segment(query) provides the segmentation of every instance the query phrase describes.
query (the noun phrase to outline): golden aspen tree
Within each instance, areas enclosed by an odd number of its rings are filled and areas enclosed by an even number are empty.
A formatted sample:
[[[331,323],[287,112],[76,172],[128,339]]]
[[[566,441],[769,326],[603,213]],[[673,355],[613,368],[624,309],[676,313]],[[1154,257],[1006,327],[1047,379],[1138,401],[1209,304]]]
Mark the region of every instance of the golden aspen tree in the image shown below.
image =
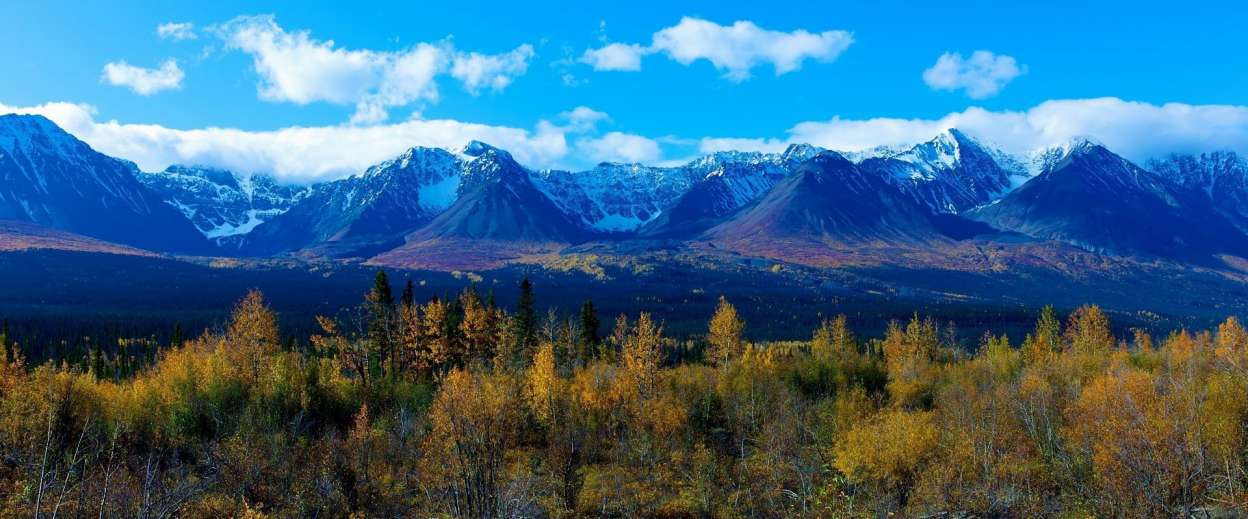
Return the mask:
[[[1248,403],[1242,396],[1248,392],[1248,381],[1242,375],[1223,372],[1214,372],[1204,382],[1202,398],[1196,411],[1200,423],[1199,432],[1208,443],[1207,447],[1213,491],[1223,502],[1237,502],[1248,505],[1248,482],[1242,468],[1244,450],[1248,445],[1244,424],[1248,421]]]
[[[532,362],[525,375],[525,397],[529,407],[546,435],[546,452],[542,459],[550,468],[558,483],[559,494],[562,507],[568,511],[575,509],[577,497],[584,482],[579,470],[585,461],[584,453],[587,435],[584,412],[573,405],[569,389],[569,382],[560,377],[555,357],[555,346],[547,341],[540,344]]]
[[[740,319],[734,306],[721,296],[719,300],[714,314],[709,323],[707,339],[709,344],[708,357],[715,365],[723,367],[728,365],[732,360],[739,358],[744,349],[742,334],[744,327],[744,322]]]
[[[423,320],[421,327],[422,331],[422,350],[417,356],[419,365],[424,369],[438,374],[454,361],[454,338],[447,335],[444,326],[449,310],[447,303],[440,300],[434,299],[423,306],[422,316]]]
[[[502,504],[502,491],[506,484],[505,458],[507,450],[513,443],[520,423],[516,395],[518,388],[506,377],[472,373],[455,367],[446,375],[439,392],[429,410],[429,417],[432,429],[428,439],[431,469],[446,471],[445,484],[449,493],[446,506],[453,515],[478,519],[497,518]]]
[[[422,369],[420,362],[420,356],[426,345],[420,306],[413,303],[409,304],[405,303],[398,308],[400,362],[402,371],[418,370]],[[405,293],[405,298],[410,295]]]
[[[475,290],[467,289],[458,297],[463,311],[463,319],[459,324],[459,330],[464,339],[467,357],[474,359],[492,359],[494,355],[493,348],[493,343],[497,338],[493,328],[494,315],[491,310],[483,305]]]
[[[853,426],[836,446],[834,466],[852,482],[874,486],[881,491],[895,493],[900,504],[904,506],[922,467],[935,451],[939,437],[932,411],[915,412],[894,409],[884,411],[865,421]]]
[[[1151,354],[1155,352],[1155,347],[1152,335],[1145,330],[1138,328],[1134,328],[1132,331],[1132,341],[1135,351],[1142,354]]]
[[[1098,354],[1106,353],[1115,347],[1116,341],[1111,333],[1109,319],[1098,305],[1084,305],[1070,315],[1066,329],[1066,336],[1072,350],[1079,353]]]
[[[549,424],[556,414],[558,405],[557,401],[560,397],[562,380],[558,376],[554,352],[554,346],[549,342],[543,342],[539,346],[532,363],[526,374],[526,397],[530,408],[540,423]]]
[[[630,386],[630,391],[635,393],[636,397],[643,399],[648,398],[654,394],[659,367],[662,360],[662,328],[653,321],[649,313],[642,312],[636,323],[624,339],[621,354],[622,364]]]
[[[338,323],[331,319],[323,316],[316,316],[317,321],[322,330],[323,334],[316,334],[311,336],[311,342],[318,351],[333,354],[342,367],[355,374],[361,385],[367,388],[373,378],[369,376],[368,361],[368,352],[363,341],[355,340],[344,336],[340,331]]]
[[[235,306],[225,338],[225,356],[234,367],[241,370],[252,381],[259,379],[267,357],[278,351],[279,339],[276,317],[264,301],[263,295],[257,290],[252,290]]]
[[[1231,316],[1218,326],[1216,337],[1215,357],[1237,367],[1243,365],[1245,353],[1248,353],[1248,332],[1235,316]]]
[[[903,330],[896,321],[891,322],[882,345],[888,377],[888,388],[895,405],[906,408],[924,407],[930,399],[930,390],[934,383],[933,360],[939,343],[937,327],[932,319],[921,320],[916,313]]]
[[[1042,310],[1035,326],[1034,332],[1025,339],[1022,349],[1024,361],[1029,364],[1052,362],[1057,353],[1063,350],[1061,325],[1052,306],[1047,304]]]
[[[1196,436],[1188,434],[1189,427],[1199,426],[1198,422],[1190,423],[1183,417],[1186,398],[1179,387],[1164,387],[1152,373],[1124,366],[1115,366],[1086,386],[1069,411],[1070,419],[1066,432],[1073,444],[1091,460],[1098,507],[1103,514],[1149,517],[1187,516],[1205,491],[1198,477],[1204,467],[1190,462],[1204,458],[1204,453]]]
[[[621,313],[616,318],[614,322],[610,339],[613,342],[616,349],[622,349],[623,342],[630,330],[627,314]]]
[[[834,356],[834,350],[831,323],[826,319],[821,322],[819,327],[815,331],[811,340],[810,353],[813,358],[820,360],[831,360]]]

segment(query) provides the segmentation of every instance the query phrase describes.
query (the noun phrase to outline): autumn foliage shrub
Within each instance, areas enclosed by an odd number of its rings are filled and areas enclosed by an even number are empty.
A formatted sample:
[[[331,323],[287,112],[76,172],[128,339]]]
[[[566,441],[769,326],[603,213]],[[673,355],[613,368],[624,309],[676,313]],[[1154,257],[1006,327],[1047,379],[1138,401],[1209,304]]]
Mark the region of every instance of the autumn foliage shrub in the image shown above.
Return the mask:
[[[396,300],[381,274],[360,308],[321,320],[322,332],[303,345],[279,337],[279,318],[255,291],[242,299],[221,329],[165,348],[151,364],[130,377],[100,376],[90,363],[27,365],[12,343],[0,348],[0,517],[88,516],[231,517],[868,517],[889,516],[1010,517],[1137,517],[1232,516],[1248,514],[1248,331],[1233,317],[1211,331],[1178,330],[1158,339],[1139,329],[1117,337],[1105,312],[1092,305],[1061,318],[1052,307],[1040,311],[1034,331],[1019,341],[993,334],[971,341],[920,315],[891,325],[879,338],[857,337],[843,315],[820,324],[807,341],[756,344],[731,303],[721,299],[704,336],[680,344],[665,335],[662,321],[648,314],[616,318],[613,332],[600,335],[593,305],[587,302],[576,316],[537,318],[532,285],[511,312],[471,289],[418,303],[409,291]]]

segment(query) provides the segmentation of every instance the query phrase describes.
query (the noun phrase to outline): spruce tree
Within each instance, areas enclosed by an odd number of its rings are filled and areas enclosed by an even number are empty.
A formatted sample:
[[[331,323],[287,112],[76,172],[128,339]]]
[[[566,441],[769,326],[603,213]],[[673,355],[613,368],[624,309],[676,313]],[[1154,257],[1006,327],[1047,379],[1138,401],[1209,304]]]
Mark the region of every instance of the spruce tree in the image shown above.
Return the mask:
[[[366,305],[369,316],[368,334],[372,347],[369,357],[369,365],[374,375],[379,375],[384,363],[391,361],[395,351],[395,316],[394,301],[391,286],[384,270],[379,270],[375,277],[373,288],[366,297]]]
[[[11,361],[15,358],[15,351],[9,348],[9,324],[7,319],[5,319],[0,326],[0,350],[2,350],[8,360]]]
[[[411,308],[414,303],[414,288],[412,280],[408,279],[406,282],[405,287],[400,300],[403,308]]]
[[[532,282],[526,277],[521,281],[519,286],[520,290],[515,317],[516,325],[516,335],[518,350],[526,356],[536,342],[537,328],[535,306]]]
[[[460,330],[461,325],[464,319],[464,311],[459,299],[455,297],[443,296],[447,308],[442,323],[442,333],[449,346],[449,361],[451,365],[462,365],[464,358],[464,344],[463,335]]]
[[[184,341],[184,334],[182,326],[179,320],[175,323],[171,338],[170,345],[171,348],[175,348],[181,346]]]
[[[388,280],[388,276],[384,270],[378,270],[374,280],[374,285],[370,294],[370,301],[376,305],[382,305],[385,307],[393,307],[394,303],[391,286]]]
[[[581,307],[580,318],[580,336],[578,341],[581,352],[581,358],[586,359],[596,352],[596,348],[600,340],[598,335],[599,321],[596,309],[591,300],[586,300]]]

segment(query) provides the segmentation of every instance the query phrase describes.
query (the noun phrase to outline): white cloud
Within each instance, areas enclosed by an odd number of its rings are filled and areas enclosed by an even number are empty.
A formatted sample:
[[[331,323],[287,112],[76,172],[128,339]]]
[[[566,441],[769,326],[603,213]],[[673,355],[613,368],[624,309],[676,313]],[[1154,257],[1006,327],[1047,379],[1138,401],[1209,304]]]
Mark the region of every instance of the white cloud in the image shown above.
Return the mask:
[[[445,65],[444,49],[434,45],[421,43],[400,54],[390,56],[384,68],[377,90],[366,95],[357,102],[357,111],[352,117],[352,123],[379,123],[388,118],[387,107],[407,105],[418,100],[437,101],[438,91],[434,78]]]
[[[91,105],[50,103],[31,107],[0,106],[0,113],[37,113],[45,116],[102,152],[137,162],[145,171],[159,170],[173,163],[214,165],[243,172],[268,172],[290,182],[325,180],[360,172],[415,145],[455,148],[475,138],[510,150],[521,163],[535,168],[576,166],[598,161],[664,163],[658,140],[614,131],[595,138],[588,133],[569,148],[567,135],[594,131],[584,125],[606,120],[606,114],[581,106],[559,116],[568,122],[564,127],[541,120],[531,129],[486,125],[450,120],[413,120],[369,127],[342,126],[290,127],[267,131],[247,131],[229,128],[173,129],[157,125],[98,121]],[[1023,111],[992,111],[973,107],[933,119],[836,119],[795,124],[784,138],[704,138],[697,144],[701,153],[730,149],[778,152],[791,143],[808,143],[836,150],[859,151],[882,145],[906,145],[924,141],[951,127],[1017,154],[1064,143],[1079,136],[1090,136],[1135,162],[1172,152],[1191,153],[1225,149],[1248,155],[1248,106],[1228,105],[1151,104],[1111,98],[1048,101]]]
[[[104,65],[103,74],[101,80],[115,86],[123,86],[128,88],[139,95],[148,96],[164,90],[179,89],[185,75],[175,60],[169,59],[162,63],[159,69],[152,69],[134,66],[124,61],[111,62]]]
[[[594,130],[598,123],[611,120],[609,115],[603,112],[597,111],[585,106],[579,106],[570,111],[561,113],[560,116],[568,122],[568,127],[569,131],[578,132],[586,132]]]
[[[1195,105],[1176,103],[1160,105],[1109,98],[1047,101],[1024,111],[991,111],[975,107],[934,119],[908,119],[890,118],[850,119],[834,118],[828,121],[803,122],[791,127],[786,139],[703,139],[700,148],[707,151],[721,149],[726,146],[774,151],[790,143],[808,143],[835,150],[860,151],[883,145],[892,146],[907,145],[928,140],[943,130],[955,128],[1014,153],[1023,153],[1064,143],[1082,136],[1093,137],[1115,152],[1137,162],[1170,152],[1191,153],[1218,150],[1230,150],[1248,154],[1248,105]]]
[[[307,31],[287,32],[280,27],[271,16],[238,17],[216,29],[229,48],[242,51],[252,56],[254,69],[260,77],[259,94],[262,99],[279,102],[283,101],[304,104],[319,101],[347,104],[356,102],[377,89],[393,56],[366,50],[357,51],[335,48],[333,41],[319,41],[312,39]],[[436,97],[436,89],[416,88],[427,97]],[[422,79],[422,87],[432,81],[431,75]]]
[[[420,102],[436,102],[440,97],[436,77],[448,73],[463,82],[467,90],[475,94],[482,88],[500,91],[525,72],[534,52],[532,46],[525,44],[510,52],[498,55],[457,52],[449,42],[419,43],[400,51],[351,50],[339,47],[331,40],[316,40],[306,31],[286,31],[277,24],[272,15],[239,17],[212,29],[225,42],[228,49],[241,51],[252,57],[254,70],[259,76],[258,94],[262,100],[300,104],[320,102],[357,106],[352,123],[373,124],[388,119],[388,109]]]
[[[291,127],[267,131],[252,131],[214,127],[184,130],[149,124],[129,124],[116,121],[96,121],[94,107],[63,102],[29,107],[0,106],[0,113],[23,113],[44,115],[100,152],[134,161],[145,171],[161,170],[171,164],[201,164],[221,167],[241,172],[267,172],[283,181],[302,183],[334,179],[362,172],[369,166],[393,157],[410,147],[419,145],[455,149],[472,140],[481,140],[508,150],[522,163],[534,167],[556,167],[569,153],[563,129],[542,121],[531,130],[447,120],[414,119],[390,124],[364,127],[354,126]]]
[[[832,61],[847,49],[853,40],[851,34],[845,31],[827,31],[816,34],[801,29],[788,33],[763,29],[749,21],[738,21],[727,27],[701,19],[685,17],[675,26],[664,29],[654,34],[652,48],[666,52],[672,59],[687,65],[699,59],[706,59],[733,81],[741,81],[748,78],[753,67],[763,63],[773,64],[777,76],[799,69],[804,60]]]
[[[637,44],[611,43],[601,48],[595,49],[587,49],[579,60],[583,63],[590,64],[596,71],[639,71],[641,67],[641,57],[650,51],[646,48]]]
[[[933,66],[923,72],[923,80],[930,87],[937,90],[964,90],[967,96],[973,99],[983,99],[997,94],[1011,81],[1025,71],[1025,67],[1020,67],[1012,56],[998,55],[988,51],[981,50],[973,52],[969,59],[964,59],[960,53],[943,53]]]
[[[194,31],[194,27],[192,23],[188,22],[172,22],[161,24],[157,28],[157,35],[163,39],[170,39],[178,41],[197,39],[197,35]]]
[[[528,44],[524,44],[509,52],[496,55],[485,55],[474,52],[456,55],[450,72],[452,76],[463,82],[466,89],[475,96],[481,89],[488,86],[492,91],[499,92],[508,86],[515,77],[522,75],[527,71],[529,61],[534,57],[534,48]]]
[[[739,82],[749,78],[754,67],[771,63],[777,76],[798,70],[806,60],[832,62],[853,43],[852,33],[839,30],[812,33],[803,29],[787,32],[764,29],[750,21],[741,20],[727,26],[699,18],[685,17],[676,25],[662,29],[653,34],[651,44],[647,47],[635,44],[613,43],[600,48],[587,50],[580,60],[591,65],[597,70],[638,71],[641,67],[641,56],[659,52],[686,66],[698,60],[707,60],[729,80]]]
[[[576,149],[584,158],[594,162],[619,162],[632,163],[657,161],[661,156],[661,150],[659,144],[654,140],[638,135],[615,132],[610,132],[599,138],[588,138],[577,141]]]

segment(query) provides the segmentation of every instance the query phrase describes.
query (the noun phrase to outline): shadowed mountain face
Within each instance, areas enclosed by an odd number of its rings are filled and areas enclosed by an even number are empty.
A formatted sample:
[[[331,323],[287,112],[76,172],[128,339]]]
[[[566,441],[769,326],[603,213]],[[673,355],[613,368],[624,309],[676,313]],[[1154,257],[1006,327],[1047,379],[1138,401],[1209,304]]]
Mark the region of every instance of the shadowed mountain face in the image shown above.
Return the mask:
[[[762,198],[705,232],[701,238],[742,251],[752,248],[771,249],[776,244],[820,246],[836,248],[865,243],[917,244],[942,239],[941,234],[932,223],[928,211],[878,174],[864,171],[837,153],[824,152],[807,162],[792,175],[782,180]]]
[[[455,202],[425,225],[407,235],[404,244],[377,257],[373,261],[384,264],[406,265],[425,264],[453,264],[455,260],[474,266],[489,265],[523,255],[555,250],[588,239],[592,234],[558,207],[535,186],[526,170],[516,163],[508,153],[481,143],[473,143],[464,150],[465,155],[471,157]]]
[[[1212,152],[1199,155],[1172,155],[1161,160],[1152,160],[1147,163],[1146,168],[1180,185],[1205,194],[1216,209],[1238,226],[1240,230],[1248,233],[1248,160],[1233,152]]]
[[[822,150],[808,145],[792,145],[782,154],[774,155],[755,153],[721,152],[707,156],[686,166],[697,173],[700,179],[659,216],[638,230],[639,235],[646,238],[682,239],[692,237],[719,223],[726,217],[765,194],[794,170]]]
[[[1208,261],[1214,254],[1248,255],[1248,239],[1217,210],[1203,192],[1180,185],[1136,166],[1096,144],[1085,142],[1072,148],[1065,158],[999,201],[971,212],[970,216],[1002,230],[1014,231],[1038,238],[1058,240],[1096,251],[1120,254],[1144,254],[1195,261]]]
[[[988,202],[1008,191],[1024,174],[1022,163],[987,148],[956,129],[950,129],[930,141],[916,145],[903,151],[865,159],[859,165],[863,170],[878,173],[908,196],[935,213],[956,214]]]
[[[589,233],[536,188],[525,169],[515,162],[509,154],[499,149],[477,143],[464,152],[473,157],[457,200],[428,224],[407,236],[409,241],[438,238],[453,238],[562,243],[576,243],[587,238]]]
[[[398,157],[369,168],[364,174],[315,186],[287,211],[260,225],[243,239],[241,249],[244,254],[262,256],[314,247],[317,251],[329,256],[367,256],[402,244],[402,236],[428,222],[452,203],[459,188],[463,165],[459,156],[440,149],[418,147],[410,149]]]
[[[0,119],[0,219],[25,221],[108,241],[156,251],[187,253],[206,253],[212,247],[186,218],[136,179],[137,167],[132,163],[101,154],[41,116],[3,115]]]

